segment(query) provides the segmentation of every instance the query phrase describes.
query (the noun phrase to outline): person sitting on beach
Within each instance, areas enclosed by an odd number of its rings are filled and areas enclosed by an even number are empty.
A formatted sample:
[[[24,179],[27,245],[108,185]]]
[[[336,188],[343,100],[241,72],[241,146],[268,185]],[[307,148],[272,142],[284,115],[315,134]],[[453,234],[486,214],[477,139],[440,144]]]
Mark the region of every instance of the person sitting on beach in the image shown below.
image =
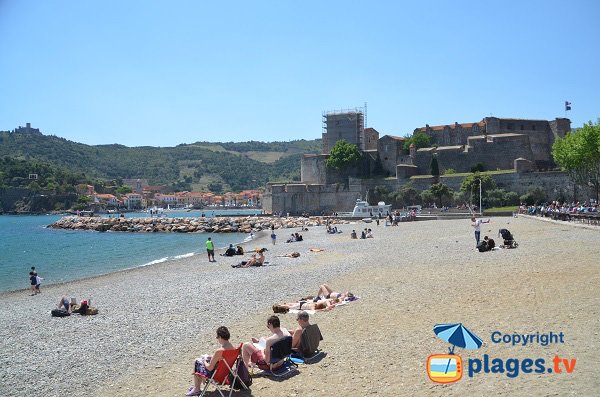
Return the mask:
[[[226,250],[224,254],[221,255],[226,256],[230,257],[236,255],[236,250],[233,246],[233,244],[230,244],[229,248]]]
[[[298,312],[296,319],[298,323],[299,327],[295,330],[292,331],[292,349],[299,350],[301,349],[301,340],[302,334],[307,327],[311,325],[309,321],[309,315],[306,311],[302,310],[302,311]]]
[[[335,305],[341,302],[341,299],[333,298],[335,299],[323,299],[316,302],[312,302],[308,300],[301,300],[297,302],[286,302],[278,304],[273,305],[272,308],[274,313],[286,313],[292,310],[306,310],[323,311],[327,311],[333,309]]]
[[[236,255],[244,255],[244,252],[243,247],[238,245],[236,248]]]
[[[366,238],[373,238],[373,234],[371,229],[368,229],[366,233]]]
[[[262,344],[258,345],[259,340],[253,337],[252,342],[244,343],[242,350],[242,358],[244,363],[248,368],[253,363],[257,365],[259,369],[266,370],[271,369],[269,364],[271,359],[271,346],[276,342],[285,337],[291,336],[287,329],[280,327],[280,318],[272,314],[267,321],[267,327],[273,334],[263,340],[265,343],[263,348]],[[278,369],[283,363],[283,359],[281,361],[275,364],[272,369]]]
[[[264,264],[265,258],[264,253],[264,249],[260,249],[256,248],[256,252],[246,263],[242,263],[239,267],[245,268],[255,266],[261,266]]]
[[[204,355],[196,359],[194,369],[194,373],[200,373],[209,378],[211,377],[218,363],[222,357],[224,351],[237,349],[229,342],[230,337],[230,333],[226,326],[220,326],[216,332],[216,338],[221,347],[214,352],[212,356],[208,355]],[[185,396],[197,396],[201,394],[204,381],[200,376],[194,375],[194,385],[190,387]]]
[[[60,300],[57,306],[58,309],[64,309],[67,313],[71,314],[72,309],[71,307],[69,298],[67,296],[63,296]]]
[[[357,239],[357,235],[355,230],[352,230],[351,235],[351,239]]]
[[[300,236],[300,234],[296,232],[295,235],[295,241],[303,241],[303,238],[301,234]]]
[[[288,243],[295,242],[296,240],[296,238],[294,234],[292,232],[291,237],[285,242]]]
[[[361,232],[361,236],[360,239],[366,239],[366,234],[364,230]]]
[[[487,236],[485,236],[484,239],[485,243],[486,241],[487,251],[493,250],[495,247],[495,241]]]

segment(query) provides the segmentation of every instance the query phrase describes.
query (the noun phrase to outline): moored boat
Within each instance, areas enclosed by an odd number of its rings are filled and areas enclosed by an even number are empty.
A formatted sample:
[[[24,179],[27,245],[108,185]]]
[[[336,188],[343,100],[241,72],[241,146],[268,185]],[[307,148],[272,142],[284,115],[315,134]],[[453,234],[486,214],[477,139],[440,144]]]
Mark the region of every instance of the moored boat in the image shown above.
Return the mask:
[[[388,216],[391,212],[391,204],[386,204],[382,201],[375,205],[369,205],[368,202],[360,199],[357,199],[355,206],[352,212],[339,212],[337,216],[344,217],[360,218],[375,217],[380,217],[382,218]]]

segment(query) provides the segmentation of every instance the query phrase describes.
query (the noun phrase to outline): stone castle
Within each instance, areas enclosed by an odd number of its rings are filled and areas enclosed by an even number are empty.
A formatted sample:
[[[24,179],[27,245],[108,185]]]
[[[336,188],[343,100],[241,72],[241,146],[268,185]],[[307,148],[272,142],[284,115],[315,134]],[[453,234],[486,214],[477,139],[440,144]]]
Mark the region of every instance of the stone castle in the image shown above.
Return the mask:
[[[322,154],[304,156],[301,162],[301,184],[268,184],[263,200],[263,208],[270,213],[288,212],[292,213],[305,212],[314,213],[351,210],[357,198],[365,198],[367,190],[377,184],[393,190],[411,181],[411,177],[421,176],[415,183],[425,190],[431,182],[425,176],[430,174],[432,156],[437,156],[440,174],[451,169],[457,172],[470,172],[473,166],[479,166],[486,170],[515,170],[508,176],[503,176],[497,186],[523,194],[537,182],[556,194],[554,186],[557,182],[565,187],[570,183],[564,173],[550,172],[555,166],[550,152],[556,137],[564,137],[570,130],[570,119],[558,118],[554,120],[538,120],[486,117],[478,122],[437,126],[426,126],[413,131],[428,134],[432,146],[418,149],[412,144],[407,152],[404,148],[406,138],[390,135],[381,136],[375,128],[365,128],[365,113],[362,107],[347,111],[323,113],[324,132],[322,136],[323,148]],[[333,146],[340,139],[357,146],[363,155],[363,161],[355,167],[342,172],[326,167],[326,161]],[[463,180],[455,178],[443,181],[456,191]],[[387,178],[373,175],[378,162]],[[524,179],[531,180],[528,184],[523,184]]]

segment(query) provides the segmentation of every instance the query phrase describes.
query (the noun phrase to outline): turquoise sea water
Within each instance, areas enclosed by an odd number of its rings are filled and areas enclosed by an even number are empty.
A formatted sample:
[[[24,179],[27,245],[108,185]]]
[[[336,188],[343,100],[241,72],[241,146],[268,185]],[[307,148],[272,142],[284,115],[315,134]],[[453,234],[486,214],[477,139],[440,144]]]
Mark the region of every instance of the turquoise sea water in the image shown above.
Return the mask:
[[[212,237],[216,247],[220,248],[241,242],[248,236],[238,233],[220,234],[144,233],[75,231],[44,228],[61,217],[56,215],[36,216],[20,216],[2,215],[0,219],[0,291],[6,291],[29,288],[29,273],[31,266],[35,266],[39,276],[44,279],[42,285],[63,282],[151,264],[198,254],[205,254],[205,242],[208,237]],[[170,213],[166,216],[200,216],[199,212],[182,213]],[[205,211],[206,216],[218,215],[220,212]],[[148,214],[127,214],[128,217],[139,216],[148,216]]]

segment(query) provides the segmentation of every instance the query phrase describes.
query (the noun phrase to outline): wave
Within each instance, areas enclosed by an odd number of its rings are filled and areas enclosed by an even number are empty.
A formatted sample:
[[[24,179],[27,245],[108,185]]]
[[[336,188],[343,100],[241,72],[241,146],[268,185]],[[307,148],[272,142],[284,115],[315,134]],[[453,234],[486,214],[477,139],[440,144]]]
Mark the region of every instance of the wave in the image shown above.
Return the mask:
[[[151,261],[135,267],[144,267],[153,265],[169,261],[181,259],[191,257],[195,255],[195,253],[191,252],[192,253],[187,253],[179,255],[177,255],[169,257],[165,257],[154,260]]]

